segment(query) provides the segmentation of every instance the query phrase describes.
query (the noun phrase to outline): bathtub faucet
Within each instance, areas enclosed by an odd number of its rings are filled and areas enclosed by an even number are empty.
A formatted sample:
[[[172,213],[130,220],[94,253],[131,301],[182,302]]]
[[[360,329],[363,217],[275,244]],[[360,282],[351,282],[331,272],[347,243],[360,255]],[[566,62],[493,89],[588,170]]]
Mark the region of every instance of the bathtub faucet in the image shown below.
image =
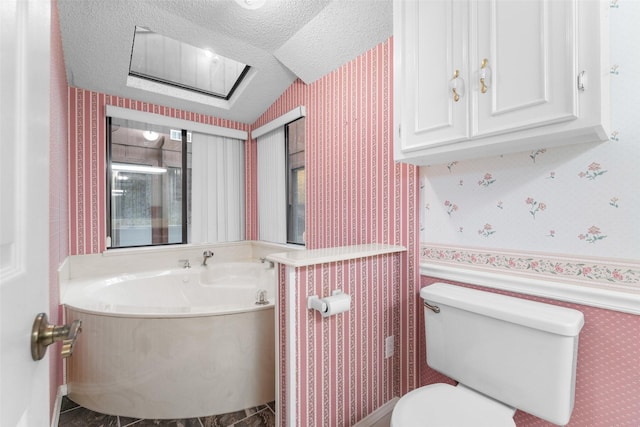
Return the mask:
[[[203,259],[202,266],[207,266],[207,259],[213,257],[214,255],[213,251],[207,250],[203,252]]]
[[[269,268],[274,268],[274,262],[266,259],[266,257],[262,257],[258,259],[262,262],[260,263],[269,263]]]
[[[187,269],[191,268],[190,261],[187,259],[181,259],[177,261],[180,263],[182,263],[182,267],[186,269]]]

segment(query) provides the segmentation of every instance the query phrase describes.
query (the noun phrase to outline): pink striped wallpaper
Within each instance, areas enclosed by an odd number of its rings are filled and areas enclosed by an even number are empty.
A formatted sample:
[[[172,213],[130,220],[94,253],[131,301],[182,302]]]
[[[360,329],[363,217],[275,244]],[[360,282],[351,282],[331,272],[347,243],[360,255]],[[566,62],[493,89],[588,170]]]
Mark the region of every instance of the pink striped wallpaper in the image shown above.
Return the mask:
[[[350,426],[398,394],[400,387],[400,357],[384,358],[384,338],[391,335],[399,337],[401,333],[398,310],[400,297],[400,269],[407,255],[394,255],[347,261],[305,268],[298,270],[294,299],[297,308],[296,349],[298,368],[297,425]],[[352,296],[351,309],[344,314],[323,319],[317,312],[306,309],[306,300],[309,295],[329,296],[334,289],[340,289]],[[396,342],[395,353],[399,354],[402,342],[407,342],[407,337]]]
[[[297,80],[252,126],[252,130],[301,105],[307,106],[306,126],[308,187],[306,246],[311,249],[374,242],[397,242],[406,237],[407,224],[404,215],[414,215],[407,210],[399,211],[402,200],[415,201],[417,195],[408,189],[406,179],[416,173],[413,167],[406,165],[397,165],[393,162],[392,130],[392,44],[389,40],[310,85]],[[394,212],[388,212],[389,207],[396,207]]]
[[[281,367],[282,373],[280,403],[281,419],[285,421],[288,409],[294,409],[298,426],[350,426],[395,396],[406,392],[417,385],[415,338],[418,245],[417,212],[417,169],[412,166],[394,163],[392,148],[392,43],[390,39],[310,85],[297,81],[251,126],[255,129],[300,105],[307,106],[306,141],[307,201],[306,228],[307,248],[312,249],[376,242],[406,246],[407,253],[305,267],[296,270],[296,285],[292,295],[288,295],[286,278],[281,270],[279,290],[282,303],[287,295],[295,300],[296,313],[280,313],[279,329],[283,335],[292,315],[296,323],[296,373],[287,372],[285,338],[280,337]],[[314,294],[326,296],[334,289],[340,289],[352,295],[351,311],[324,319],[306,308],[306,297]],[[388,359],[384,359],[384,339],[395,335],[395,355]],[[296,390],[286,390],[287,378],[297,373]],[[294,393],[297,398],[296,408],[286,408],[287,396]]]
[[[106,134],[105,106],[110,105],[158,114],[170,117],[212,125],[248,131],[250,126],[241,123],[200,114],[85,90],[69,86],[69,135],[70,141],[69,164],[70,239],[70,255],[98,253],[106,249],[105,178]],[[245,153],[247,165],[251,166],[250,150]],[[247,209],[254,209],[253,205],[247,203]],[[248,224],[247,229],[255,226]]]

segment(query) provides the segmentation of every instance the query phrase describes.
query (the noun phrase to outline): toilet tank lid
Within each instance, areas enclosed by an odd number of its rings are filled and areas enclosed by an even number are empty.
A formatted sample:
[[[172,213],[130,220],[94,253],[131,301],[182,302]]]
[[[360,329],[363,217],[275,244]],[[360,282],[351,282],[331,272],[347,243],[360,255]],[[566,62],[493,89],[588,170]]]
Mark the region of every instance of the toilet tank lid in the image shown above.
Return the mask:
[[[584,324],[584,318],[583,313],[577,310],[529,300],[458,286],[442,283],[435,283],[421,289],[420,296],[431,304],[448,306],[532,328],[564,336],[577,336]]]

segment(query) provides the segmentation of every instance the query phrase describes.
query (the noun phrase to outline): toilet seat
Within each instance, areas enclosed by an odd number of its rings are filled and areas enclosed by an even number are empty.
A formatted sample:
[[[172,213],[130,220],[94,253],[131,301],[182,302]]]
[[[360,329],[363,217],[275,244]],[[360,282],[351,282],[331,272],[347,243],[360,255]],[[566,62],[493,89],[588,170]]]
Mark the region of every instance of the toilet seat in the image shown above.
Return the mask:
[[[403,396],[394,407],[391,422],[391,427],[515,427],[516,425],[513,419],[514,409],[480,394],[463,386],[454,386],[442,383],[429,385],[412,391]]]

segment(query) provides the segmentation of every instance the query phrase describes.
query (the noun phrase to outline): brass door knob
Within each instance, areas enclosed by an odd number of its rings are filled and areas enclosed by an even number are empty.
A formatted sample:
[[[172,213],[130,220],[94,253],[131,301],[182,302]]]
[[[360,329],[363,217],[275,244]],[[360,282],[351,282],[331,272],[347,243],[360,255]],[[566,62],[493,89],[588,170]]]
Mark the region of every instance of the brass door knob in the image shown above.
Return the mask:
[[[78,335],[81,331],[81,320],[75,320],[70,324],[61,326],[49,324],[46,313],[39,313],[36,317],[33,324],[31,338],[31,352],[33,360],[37,361],[42,359],[46,353],[47,347],[55,342],[62,341],[63,343],[61,352],[61,356],[64,358],[71,356],[73,352],[73,348]]]

